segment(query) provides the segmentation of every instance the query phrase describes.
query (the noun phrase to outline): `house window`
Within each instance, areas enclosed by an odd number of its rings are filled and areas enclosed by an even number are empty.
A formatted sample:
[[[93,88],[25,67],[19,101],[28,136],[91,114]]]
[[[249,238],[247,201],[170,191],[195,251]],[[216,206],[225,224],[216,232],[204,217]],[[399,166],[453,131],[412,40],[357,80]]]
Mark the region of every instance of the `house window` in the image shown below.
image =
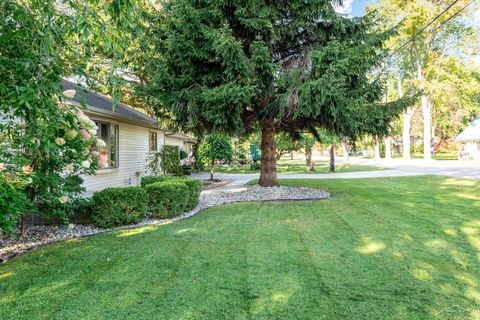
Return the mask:
[[[118,168],[118,147],[119,143],[118,134],[118,125],[111,123],[106,122],[96,121],[98,128],[98,138],[103,140],[107,146],[103,147],[97,147],[97,151],[99,152],[98,161],[99,159],[99,166],[101,169],[112,168]]]
[[[157,132],[155,131],[150,131],[149,144],[149,150],[152,151],[157,151],[158,149],[158,145]]]

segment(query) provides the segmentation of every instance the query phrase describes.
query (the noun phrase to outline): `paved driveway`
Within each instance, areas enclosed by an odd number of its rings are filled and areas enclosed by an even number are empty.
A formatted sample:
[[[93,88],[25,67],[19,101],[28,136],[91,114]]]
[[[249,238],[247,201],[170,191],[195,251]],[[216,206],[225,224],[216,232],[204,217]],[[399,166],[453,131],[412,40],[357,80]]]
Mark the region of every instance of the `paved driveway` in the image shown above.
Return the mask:
[[[352,163],[359,164],[381,166],[389,169],[386,170],[326,174],[278,174],[279,179],[345,179],[368,178],[393,177],[431,175],[436,175],[470,179],[480,179],[480,163],[474,163],[455,161],[434,161],[426,162],[422,160],[414,160],[406,163],[402,160],[382,161],[364,160],[360,159],[358,160],[352,159]],[[259,178],[259,173],[247,174],[225,174],[219,173],[214,176],[220,179],[231,179],[235,181],[222,187],[204,191],[207,193],[223,191],[233,191],[242,190],[244,185],[250,180]],[[197,179],[209,179],[209,173],[202,173],[191,176]]]

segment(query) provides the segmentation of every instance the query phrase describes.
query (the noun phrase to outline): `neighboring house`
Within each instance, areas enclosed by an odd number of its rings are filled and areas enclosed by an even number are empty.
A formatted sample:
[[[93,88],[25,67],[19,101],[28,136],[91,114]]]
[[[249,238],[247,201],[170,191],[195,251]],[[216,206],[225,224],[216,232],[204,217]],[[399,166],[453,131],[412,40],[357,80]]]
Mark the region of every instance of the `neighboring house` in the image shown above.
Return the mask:
[[[159,151],[162,145],[175,145],[190,153],[192,145],[196,143],[195,139],[185,135],[158,128],[157,120],[119,102],[114,112],[113,107],[113,100],[109,97],[89,91],[69,81],[62,80],[63,90],[74,89],[76,93],[69,103],[79,105],[81,101],[85,103],[87,108],[85,112],[98,126],[98,136],[106,142],[106,147],[99,149],[100,157],[108,163],[107,168],[97,170],[96,175],[84,176],[84,185],[88,194],[108,187],[134,185],[139,184],[139,178],[144,174],[149,153]]]
[[[478,116],[460,135],[455,138],[455,142],[461,142],[462,146],[460,152],[460,159],[465,160],[480,160],[480,116]]]

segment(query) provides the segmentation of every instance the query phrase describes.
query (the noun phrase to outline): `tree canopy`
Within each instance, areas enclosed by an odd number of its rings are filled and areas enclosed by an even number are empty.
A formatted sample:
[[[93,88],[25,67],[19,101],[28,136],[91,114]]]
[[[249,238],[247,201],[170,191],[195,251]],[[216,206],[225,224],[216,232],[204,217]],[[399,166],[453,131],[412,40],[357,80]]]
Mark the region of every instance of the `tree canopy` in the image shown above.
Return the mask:
[[[396,35],[387,42],[387,46],[395,49],[399,48],[389,60],[389,71],[395,73],[394,81],[399,83],[400,90],[395,93],[401,95],[402,88],[413,87],[422,92],[421,102],[404,114],[403,129],[403,139],[404,155],[409,158],[408,150],[410,146],[410,135],[423,137],[425,160],[431,157],[431,143],[436,138],[445,139],[454,137],[461,126],[466,124],[478,110],[478,83],[473,72],[458,58],[476,54],[480,48],[479,28],[475,28],[474,15],[478,13],[478,4],[468,0],[432,0],[412,1],[380,0],[371,4],[369,10],[374,20],[385,29],[398,26]],[[410,134],[410,124],[412,120],[412,132],[421,129],[421,133]]]
[[[68,0],[61,2],[53,0],[0,1],[0,229],[11,230],[17,219],[28,212],[59,216],[65,218],[73,197],[82,191],[80,174],[92,174],[97,165],[102,166],[102,160],[97,161],[98,153],[95,149],[104,147],[103,142],[97,138],[97,126],[79,108],[67,105],[65,101],[73,96],[75,92],[62,92],[61,79],[68,76],[85,74],[85,65],[91,55],[92,49],[110,53],[113,61],[122,48],[120,34],[128,28],[132,5],[131,1],[88,1]]]
[[[390,32],[380,33],[368,19],[359,18],[351,19],[334,12],[335,1],[320,0],[310,1],[248,1],[174,0],[167,3],[148,24],[149,57],[146,62],[145,85],[139,88],[139,92],[148,98],[160,118],[172,119],[184,130],[199,133],[207,132],[246,133],[257,127],[262,127],[262,170],[260,184],[266,186],[277,185],[275,162],[274,133],[280,131],[297,136],[303,131],[314,131],[318,128],[324,128],[335,134],[354,138],[366,132],[378,135],[386,134],[390,123],[403,110],[404,104],[397,101],[389,104],[379,104],[383,93],[383,79],[376,74],[383,56],[383,44]]]

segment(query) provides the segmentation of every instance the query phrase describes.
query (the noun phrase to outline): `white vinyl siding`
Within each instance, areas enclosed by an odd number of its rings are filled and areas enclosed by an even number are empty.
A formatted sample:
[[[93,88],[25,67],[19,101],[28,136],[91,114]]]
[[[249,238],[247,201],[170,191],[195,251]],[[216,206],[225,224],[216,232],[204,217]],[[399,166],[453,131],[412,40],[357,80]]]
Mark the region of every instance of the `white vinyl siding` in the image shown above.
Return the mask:
[[[140,177],[144,175],[149,148],[149,134],[152,129],[121,122],[118,122],[119,144],[119,159],[118,168],[98,170],[96,175],[88,176],[83,177],[86,190],[86,195],[90,195],[94,192],[109,187],[127,186],[130,185],[135,186],[139,184]],[[159,147],[163,142],[163,131],[157,131],[157,137]],[[92,116],[92,120],[101,120]]]
[[[192,150],[192,144],[185,141],[184,139],[180,138],[166,136],[165,139],[165,144],[168,145],[172,145],[177,146],[182,149],[189,155]]]
[[[167,136],[165,138],[165,144],[168,145],[178,146],[178,147],[183,149],[184,145],[184,143],[183,139],[176,138]]]

